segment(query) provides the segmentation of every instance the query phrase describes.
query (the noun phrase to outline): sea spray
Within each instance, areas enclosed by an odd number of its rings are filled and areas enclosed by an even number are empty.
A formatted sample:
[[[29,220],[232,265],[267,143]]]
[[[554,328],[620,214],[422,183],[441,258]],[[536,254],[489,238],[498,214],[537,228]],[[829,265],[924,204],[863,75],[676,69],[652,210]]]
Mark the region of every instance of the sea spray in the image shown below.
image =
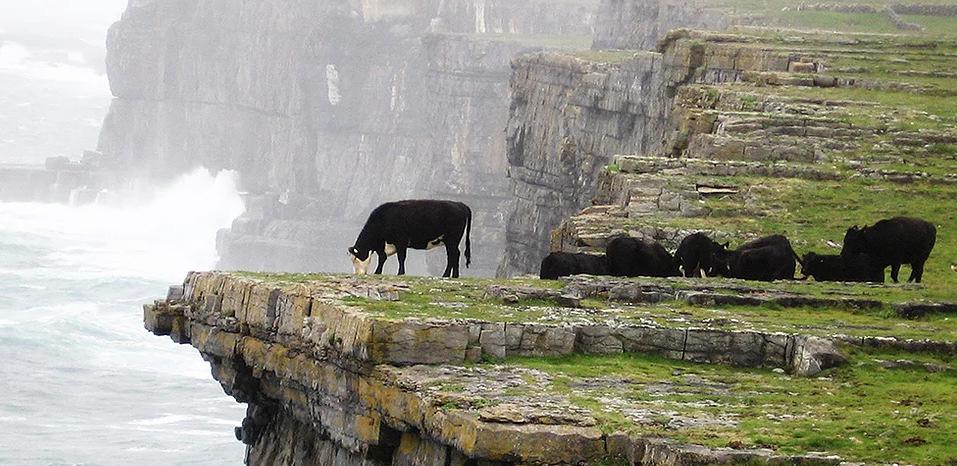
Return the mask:
[[[195,464],[197,458],[229,465],[241,462],[243,446],[234,440],[230,426],[241,422],[244,408],[225,395],[220,387],[209,379],[209,368],[189,348],[172,346],[142,330],[141,304],[164,293],[166,285],[179,281],[187,271],[213,268],[216,263],[215,236],[244,210],[233,173],[199,169],[143,193],[101,196],[97,203],[83,206],[0,203],[0,391],[5,395],[0,401],[0,464]]]

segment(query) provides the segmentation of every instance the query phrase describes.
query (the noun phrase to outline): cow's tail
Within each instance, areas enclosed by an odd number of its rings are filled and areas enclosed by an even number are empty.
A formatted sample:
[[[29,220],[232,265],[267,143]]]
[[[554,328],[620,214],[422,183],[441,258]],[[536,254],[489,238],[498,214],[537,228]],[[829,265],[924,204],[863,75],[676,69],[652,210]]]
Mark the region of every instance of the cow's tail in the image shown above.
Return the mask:
[[[471,264],[471,253],[470,234],[472,222],[472,212],[469,207],[467,221],[465,254],[466,262],[466,267],[469,268]]]
[[[794,257],[798,264],[800,264],[803,269],[805,265],[801,257],[799,257],[797,253],[796,253],[792,247],[791,249],[790,247],[792,256]]]

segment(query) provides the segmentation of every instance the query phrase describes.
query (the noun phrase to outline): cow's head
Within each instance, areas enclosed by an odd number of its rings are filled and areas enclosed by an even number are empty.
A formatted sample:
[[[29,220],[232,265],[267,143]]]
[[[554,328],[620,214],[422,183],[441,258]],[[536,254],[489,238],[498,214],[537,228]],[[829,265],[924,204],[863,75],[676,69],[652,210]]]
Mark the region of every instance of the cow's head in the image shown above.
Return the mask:
[[[821,269],[824,265],[824,258],[814,253],[806,253],[799,262],[801,263],[802,268],[801,273],[805,278],[814,276],[816,274],[820,273]]]
[[[369,267],[372,261],[372,250],[362,250],[355,247],[350,247],[348,251],[351,257],[355,274],[364,275],[369,273]]]
[[[865,234],[865,230],[855,225],[854,227],[848,229],[845,235],[843,247],[841,253],[844,256],[854,255],[866,252]]]
[[[730,263],[735,252],[728,250],[729,243],[722,244],[714,243],[715,247],[713,252],[712,259],[711,270],[707,272],[709,277],[720,276],[728,277],[730,274]]]

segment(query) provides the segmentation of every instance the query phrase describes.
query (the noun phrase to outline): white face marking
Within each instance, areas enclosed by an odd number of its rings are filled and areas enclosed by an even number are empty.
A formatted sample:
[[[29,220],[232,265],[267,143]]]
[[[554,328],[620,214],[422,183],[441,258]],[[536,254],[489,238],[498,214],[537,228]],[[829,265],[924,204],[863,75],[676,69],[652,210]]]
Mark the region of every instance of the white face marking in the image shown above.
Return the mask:
[[[386,243],[385,244],[385,249],[384,249],[387,256],[391,256],[396,254],[397,250],[396,246],[394,244]]]
[[[426,250],[431,250],[440,247],[444,245],[444,235],[441,236],[427,243]]]
[[[372,261],[372,252],[370,251],[368,258],[364,261],[360,260],[354,255],[350,255],[352,259],[354,269],[354,273],[358,275],[363,275],[368,274],[369,267]]]

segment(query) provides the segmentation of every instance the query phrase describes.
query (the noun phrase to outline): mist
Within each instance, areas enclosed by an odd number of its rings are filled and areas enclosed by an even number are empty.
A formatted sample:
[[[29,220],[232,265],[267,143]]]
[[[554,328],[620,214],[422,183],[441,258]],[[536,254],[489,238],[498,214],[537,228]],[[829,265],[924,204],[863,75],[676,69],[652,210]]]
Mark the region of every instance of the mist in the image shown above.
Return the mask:
[[[428,466],[459,464],[600,464],[744,461],[776,463],[832,461],[868,464],[943,464],[955,461],[957,399],[953,399],[957,295],[957,2],[882,0],[793,3],[785,0],[0,0],[0,394],[0,464],[86,464]]]

